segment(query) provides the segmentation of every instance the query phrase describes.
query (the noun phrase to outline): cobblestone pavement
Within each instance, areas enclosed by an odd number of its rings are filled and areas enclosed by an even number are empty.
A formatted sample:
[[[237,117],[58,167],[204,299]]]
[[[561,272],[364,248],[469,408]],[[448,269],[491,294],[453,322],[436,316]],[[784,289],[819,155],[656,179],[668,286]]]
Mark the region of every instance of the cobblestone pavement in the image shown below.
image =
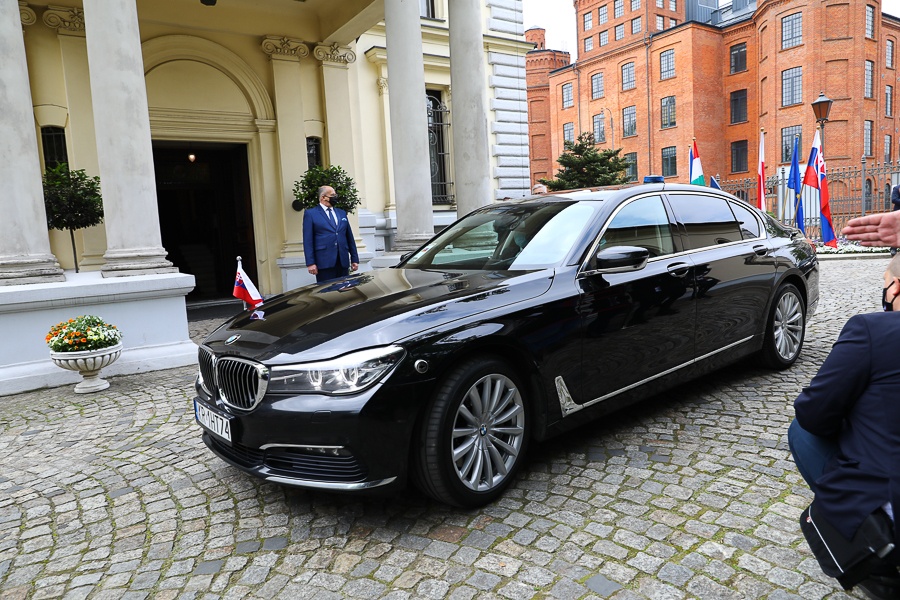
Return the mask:
[[[111,378],[112,387],[100,393],[76,396],[70,386],[0,398],[0,598],[317,598],[507,598],[724,599],[735,598],[862,598],[858,591],[849,596],[819,570],[802,539],[796,519],[811,497],[792,463],[785,439],[794,397],[814,374],[849,315],[879,309],[881,276],[888,259],[828,261],[821,266],[822,300],[799,363],[786,372],[773,373],[748,366],[735,366],[558,439],[533,446],[524,473],[498,502],[479,510],[460,510],[437,504],[412,491],[395,498],[360,498],[286,489],[246,476],[213,456],[203,444],[191,410],[193,367]],[[192,323],[192,335],[201,336],[212,323]]]

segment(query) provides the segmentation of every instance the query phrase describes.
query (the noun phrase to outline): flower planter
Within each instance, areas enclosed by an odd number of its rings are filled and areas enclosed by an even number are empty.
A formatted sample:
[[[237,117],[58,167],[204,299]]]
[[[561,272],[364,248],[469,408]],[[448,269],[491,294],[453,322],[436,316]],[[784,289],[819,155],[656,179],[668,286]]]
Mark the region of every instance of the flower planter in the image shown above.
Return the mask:
[[[69,352],[50,352],[51,360],[58,366],[65,369],[79,372],[83,376],[83,381],[77,384],[73,390],[77,393],[89,393],[103,390],[109,387],[110,383],[99,377],[100,370],[117,360],[122,352],[123,345],[120,341],[117,345],[101,349]]]

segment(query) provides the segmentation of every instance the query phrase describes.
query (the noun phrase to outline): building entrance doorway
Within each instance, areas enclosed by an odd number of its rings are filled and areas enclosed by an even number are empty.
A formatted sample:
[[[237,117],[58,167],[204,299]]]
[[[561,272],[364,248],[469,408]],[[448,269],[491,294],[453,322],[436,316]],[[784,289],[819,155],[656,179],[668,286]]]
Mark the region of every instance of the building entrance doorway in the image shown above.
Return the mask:
[[[153,152],[162,243],[168,254],[168,259],[182,272],[194,275],[197,285],[187,297],[187,301],[231,300],[236,271],[236,256],[242,256],[243,269],[258,286],[247,152],[247,145],[237,144],[153,141]]]

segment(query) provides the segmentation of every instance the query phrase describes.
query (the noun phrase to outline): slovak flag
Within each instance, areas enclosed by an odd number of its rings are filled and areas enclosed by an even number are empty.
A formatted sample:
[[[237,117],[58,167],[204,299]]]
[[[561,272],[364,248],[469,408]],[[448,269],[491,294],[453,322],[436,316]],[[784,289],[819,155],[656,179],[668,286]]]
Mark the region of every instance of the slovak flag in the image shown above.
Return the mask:
[[[818,189],[820,201],[820,221],[823,244],[836,248],[837,242],[831,214],[825,161],[822,154],[819,130],[815,135],[803,181],[804,185]]]
[[[238,261],[237,270],[233,292],[233,296],[242,300],[254,309],[263,302],[263,298],[253,283],[244,271],[242,267],[240,259]]]

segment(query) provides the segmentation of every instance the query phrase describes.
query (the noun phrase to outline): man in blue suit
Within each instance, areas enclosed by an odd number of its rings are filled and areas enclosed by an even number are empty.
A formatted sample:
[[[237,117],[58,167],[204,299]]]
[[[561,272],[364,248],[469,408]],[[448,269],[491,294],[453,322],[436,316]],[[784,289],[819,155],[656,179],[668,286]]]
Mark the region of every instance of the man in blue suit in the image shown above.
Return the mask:
[[[893,519],[894,543],[900,547],[900,420],[900,362],[893,350],[900,333],[900,287],[897,278],[886,274],[884,301],[886,312],[855,315],[849,319],[816,376],[794,402],[796,418],[788,430],[788,443],[799,471],[814,493],[820,515],[850,541],[865,519],[881,509]],[[870,598],[900,598],[900,578],[896,566],[900,561],[900,550],[887,555],[883,569],[859,585]]]
[[[348,275],[349,271],[357,271],[359,260],[352,230],[345,211],[333,206],[332,202],[336,196],[335,190],[329,186],[323,186],[316,190],[320,205],[305,210],[303,220],[303,239],[305,259],[309,273],[315,275],[318,283]]]

